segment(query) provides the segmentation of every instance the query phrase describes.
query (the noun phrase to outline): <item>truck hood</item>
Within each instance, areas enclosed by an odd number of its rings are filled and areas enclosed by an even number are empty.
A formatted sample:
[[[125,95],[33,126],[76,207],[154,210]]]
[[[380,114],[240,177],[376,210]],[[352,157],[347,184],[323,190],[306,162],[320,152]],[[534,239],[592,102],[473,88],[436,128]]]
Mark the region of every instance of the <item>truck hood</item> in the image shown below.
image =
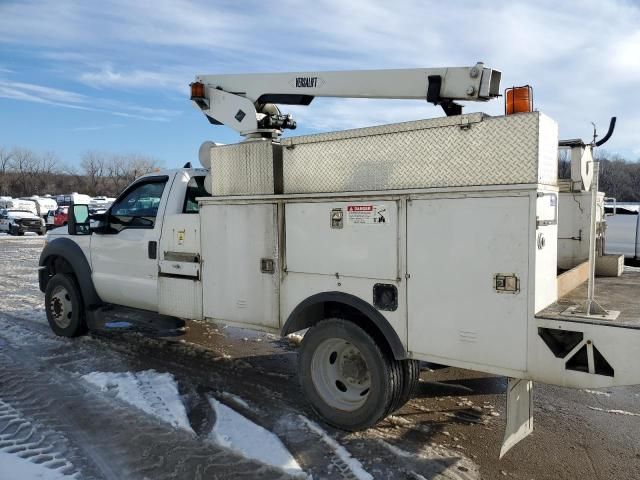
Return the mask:
[[[12,219],[39,219],[40,217],[32,213],[26,212],[10,212],[9,214],[9,218]]]

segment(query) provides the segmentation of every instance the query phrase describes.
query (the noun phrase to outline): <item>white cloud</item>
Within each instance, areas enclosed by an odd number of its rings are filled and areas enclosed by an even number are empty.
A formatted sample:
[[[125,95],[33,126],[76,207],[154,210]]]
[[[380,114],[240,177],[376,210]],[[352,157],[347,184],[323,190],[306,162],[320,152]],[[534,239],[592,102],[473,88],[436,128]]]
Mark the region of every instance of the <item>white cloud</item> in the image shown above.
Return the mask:
[[[0,98],[43,104],[65,108],[109,114],[116,116],[142,120],[167,121],[181,112],[165,109],[157,109],[128,104],[112,100],[92,97],[73,92],[40,85],[21,82],[15,82],[0,80]]]
[[[142,88],[154,90],[165,88],[179,89],[185,91],[187,90],[187,85],[185,77],[185,72],[167,72],[137,69],[128,71],[115,71],[111,65],[101,67],[98,71],[83,72],[79,77],[79,81],[93,87],[128,88]]]
[[[76,131],[99,131],[107,129],[121,128],[125,126],[124,124],[108,124],[106,125],[81,126],[80,126],[72,128],[69,130]]]
[[[626,0],[510,1],[476,2],[337,0],[320,0],[302,5],[296,0],[282,0],[272,5],[256,0],[244,2],[208,2],[204,0],[160,1],[109,0],[90,2],[32,0],[0,4],[0,47],[34,47],[58,76],[103,90],[105,96],[120,92],[136,94],[155,90],[169,96],[184,91],[195,75],[202,73],[445,66],[474,64],[478,60],[503,71],[503,86],[533,84],[535,106],[559,120],[562,137],[588,136],[592,119],[605,129],[610,115],[619,115],[618,130],[607,148],[632,153],[638,148],[637,86],[640,81],[640,5]],[[322,101],[304,109],[283,107],[284,111],[295,110],[301,126],[317,129],[345,128],[441,114],[432,107],[415,102]],[[500,100],[485,104],[468,106],[465,111],[483,110],[499,115],[503,108]],[[133,107],[121,112],[136,115]],[[55,101],[41,92],[40,97]],[[21,89],[12,95],[28,93]]]

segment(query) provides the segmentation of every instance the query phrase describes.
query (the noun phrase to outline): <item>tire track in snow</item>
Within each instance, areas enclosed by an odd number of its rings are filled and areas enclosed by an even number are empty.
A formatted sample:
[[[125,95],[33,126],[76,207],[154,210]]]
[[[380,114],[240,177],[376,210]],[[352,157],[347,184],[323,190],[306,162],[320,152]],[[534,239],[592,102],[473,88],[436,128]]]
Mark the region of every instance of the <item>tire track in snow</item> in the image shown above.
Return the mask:
[[[64,454],[69,450],[68,441],[61,433],[41,427],[25,418],[13,407],[0,399],[0,451],[11,454],[16,454],[22,458],[43,466],[60,474],[69,476],[71,478],[77,478],[80,471]]]
[[[143,413],[127,406],[116,399],[98,395],[76,383],[76,378],[54,371],[48,371],[44,365],[32,359],[21,365],[19,358],[23,357],[24,350],[11,352],[5,347],[0,355],[0,399],[30,425],[37,424],[63,435],[67,442],[60,444],[59,456],[63,456],[79,470],[83,479],[104,478],[111,480],[146,478],[162,479],[187,478],[256,478],[285,479],[290,477],[279,470],[245,458],[230,451],[201,441],[192,434],[170,427]]]

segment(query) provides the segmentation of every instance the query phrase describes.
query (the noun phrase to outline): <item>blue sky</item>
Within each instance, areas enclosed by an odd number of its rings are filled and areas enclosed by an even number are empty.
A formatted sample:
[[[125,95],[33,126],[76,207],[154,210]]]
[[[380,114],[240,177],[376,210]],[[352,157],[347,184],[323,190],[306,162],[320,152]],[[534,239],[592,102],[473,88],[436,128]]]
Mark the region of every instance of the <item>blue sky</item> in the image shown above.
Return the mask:
[[[503,72],[503,86],[532,84],[535,107],[559,121],[561,138],[589,138],[594,120],[604,134],[610,116],[618,115],[618,129],[606,149],[635,160],[640,157],[640,2],[619,0],[517,1],[411,1],[319,0],[311,2],[282,1],[134,1],[0,0],[0,145],[55,151],[65,163],[78,164],[81,153],[88,150],[152,155],[171,168],[196,159],[201,141],[233,142],[238,137],[226,127],[212,127],[188,100],[188,85],[196,74],[417,67],[466,66],[481,61]],[[442,111],[424,102],[316,99],[310,107],[282,107],[298,119],[297,134],[440,116]],[[500,115],[504,106],[501,99],[485,104],[469,104],[464,112],[480,111]]]

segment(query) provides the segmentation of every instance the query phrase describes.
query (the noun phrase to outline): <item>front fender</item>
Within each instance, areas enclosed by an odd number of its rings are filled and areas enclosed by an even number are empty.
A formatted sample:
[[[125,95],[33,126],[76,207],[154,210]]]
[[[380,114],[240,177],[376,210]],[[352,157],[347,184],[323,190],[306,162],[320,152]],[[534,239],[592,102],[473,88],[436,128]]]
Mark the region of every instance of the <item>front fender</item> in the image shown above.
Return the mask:
[[[98,306],[103,303],[96,291],[92,279],[90,265],[84,253],[78,244],[69,238],[61,237],[49,241],[41,253],[39,261],[39,289],[44,292],[48,282],[52,275],[50,268],[52,258],[56,257],[64,259],[71,268],[72,272],[76,277],[86,307],[90,308]]]

